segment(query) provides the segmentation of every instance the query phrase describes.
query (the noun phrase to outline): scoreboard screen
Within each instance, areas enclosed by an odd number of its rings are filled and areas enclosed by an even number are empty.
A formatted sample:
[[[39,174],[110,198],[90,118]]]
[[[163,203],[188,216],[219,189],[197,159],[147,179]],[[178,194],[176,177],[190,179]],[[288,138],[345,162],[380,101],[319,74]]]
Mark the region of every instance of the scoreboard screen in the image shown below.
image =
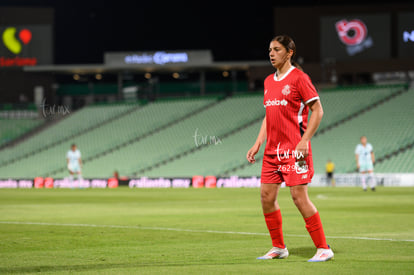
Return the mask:
[[[397,33],[398,37],[398,58],[414,57],[414,12],[408,13],[398,13],[398,29]]]
[[[41,24],[23,25],[13,24],[11,25],[0,25],[0,32],[1,36],[0,47],[0,68],[13,67],[33,66],[38,65],[48,65],[53,63],[53,52],[52,29],[52,25],[46,24]]]
[[[386,59],[391,57],[391,40],[390,15],[386,14],[349,14],[341,16],[320,16],[320,53],[321,61],[332,59],[337,61],[358,60],[365,60]]]

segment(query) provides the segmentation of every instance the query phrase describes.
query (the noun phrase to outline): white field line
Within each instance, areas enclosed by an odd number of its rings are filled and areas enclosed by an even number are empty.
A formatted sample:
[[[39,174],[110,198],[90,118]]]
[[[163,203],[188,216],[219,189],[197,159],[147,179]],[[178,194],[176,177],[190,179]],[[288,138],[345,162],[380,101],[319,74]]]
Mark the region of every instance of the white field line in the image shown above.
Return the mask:
[[[180,228],[153,227],[141,226],[115,225],[84,224],[51,223],[43,222],[30,222],[8,221],[0,221],[0,224],[6,224],[29,225],[52,226],[77,227],[84,227],[107,228],[129,229],[148,230],[173,231],[181,232],[200,233],[230,234],[247,235],[253,235],[268,236],[268,233],[247,232],[227,231],[205,230],[184,229]],[[366,237],[349,236],[326,236],[326,238],[331,239],[345,239],[364,240],[381,241],[404,242],[414,242],[414,240],[406,239],[379,238]],[[286,236],[291,237],[307,237],[308,239],[309,235],[283,234]]]

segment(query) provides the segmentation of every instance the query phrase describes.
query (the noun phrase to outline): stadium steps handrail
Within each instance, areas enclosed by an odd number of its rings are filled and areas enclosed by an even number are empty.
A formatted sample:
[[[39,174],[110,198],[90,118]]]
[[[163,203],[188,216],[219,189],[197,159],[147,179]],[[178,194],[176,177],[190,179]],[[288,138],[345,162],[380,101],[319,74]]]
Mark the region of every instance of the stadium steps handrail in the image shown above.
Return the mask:
[[[124,142],[100,152],[86,158],[82,159],[82,162],[85,163],[106,155],[127,146],[140,141],[141,140],[157,133],[163,130],[173,126],[178,123],[190,118],[195,114],[191,111],[172,121],[170,121],[154,129],[143,134],[125,141]],[[198,113],[205,111],[211,108],[220,102],[225,99],[224,96],[223,98],[219,98],[211,103],[204,106],[199,109]],[[49,176],[53,176],[58,173],[63,172],[68,168],[65,166],[54,170],[48,173]]]
[[[107,119],[88,128],[83,130],[82,132],[78,132],[60,139],[22,155],[15,158],[10,159],[0,163],[0,167],[6,166],[11,164],[22,159],[32,156],[59,145],[72,139],[78,136],[80,136],[105,125],[115,120],[125,116],[138,109],[142,107],[138,104],[136,107],[126,110],[126,111]],[[38,131],[34,133],[30,136],[32,136],[46,130],[51,126],[61,122],[68,118],[76,112],[70,114],[63,118],[58,119],[58,120],[50,124],[46,125]]]
[[[352,120],[365,113],[372,110],[389,101],[407,92],[408,92],[408,86],[404,85],[403,84],[402,88],[378,100],[367,106],[364,106],[357,110],[349,114],[343,118],[335,121],[319,130],[315,133],[314,137],[316,137],[329,131],[345,122]]]

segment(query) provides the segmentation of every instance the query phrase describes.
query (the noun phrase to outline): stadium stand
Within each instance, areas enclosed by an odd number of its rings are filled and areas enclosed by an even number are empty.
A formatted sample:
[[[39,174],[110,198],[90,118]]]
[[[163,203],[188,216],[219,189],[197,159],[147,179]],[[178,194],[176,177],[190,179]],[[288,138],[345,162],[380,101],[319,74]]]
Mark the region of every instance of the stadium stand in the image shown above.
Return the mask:
[[[375,167],[375,171],[381,173],[399,173],[414,172],[414,167],[413,163],[414,157],[414,149],[412,148],[411,148],[384,160],[380,161]]]
[[[36,142],[43,137],[52,143],[46,147],[41,147],[36,151],[12,162],[7,162],[0,167],[0,173],[10,178],[23,177],[29,177],[34,174],[44,176],[56,170],[65,170],[65,154],[69,149],[71,143],[76,143],[83,154],[83,159],[87,161],[105,154],[120,146],[124,146],[133,139],[182,117],[187,116],[206,105],[213,103],[215,99],[195,99],[149,104],[143,108],[136,105],[124,105],[88,107],[92,110],[77,112],[53,126],[47,131],[41,133],[33,138]],[[34,142],[30,140],[25,143],[20,144],[13,148],[16,152],[21,148],[29,148]],[[140,125],[134,128],[133,125]]]
[[[116,105],[95,106],[87,107],[80,110],[69,115],[65,118],[40,132],[28,139],[16,145],[5,148],[1,152],[0,167],[16,161],[18,161],[41,152],[71,139],[74,137],[102,124],[137,107],[139,105],[131,104],[114,104]]]
[[[101,175],[103,170],[108,176],[112,171],[117,170],[122,174],[133,175],[142,175],[148,171],[197,150],[194,138],[195,135],[208,136],[208,140],[212,137],[222,138],[225,135],[235,129],[262,118],[264,113],[264,108],[257,108],[257,104],[261,104],[261,96],[244,96],[228,98],[217,103],[208,108],[194,112],[192,115],[141,139],[126,146],[113,151],[99,158],[92,160],[88,163],[88,171],[85,170],[84,177]],[[192,172],[185,167],[180,167],[187,174]],[[177,110],[171,110],[172,114]],[[239,110],[243,110],[242,114]]]
[[[253,165],[248,164],[244,156],[256,138],[260,128],[261,120],[258,120],[255,124],[250,125],[246,128],[223,140],[224,145],[210,146],[194,153],[183,157],[177,160],[156,168],[144,174],[148,176],[166,175],[164,176],[182,176],[185,172],[185,167],[197,174],[204,175],[212,174],[226,176],[230,175],[249,176],[260,176],[260,169],[261,155],[263,151],[263,146],[257,157],[257,163]],[[324,118],[320,128],[334,136],[333,140],[341,139],[335,136],[342,134],[337,129],[343,121],[351,120],[366,111],[372,109],[374,105],[379,105],[398,96],[405,91],[405,85],[392,85],[391,86],[346,88],[319,92],[324,106]],[[322,155],[318,151],[318,141],[316,143],[315,167],[316,173],[324,173],[324,166],[329,152],[322,151]],[[347,158],[349,167],[353,167],[354,163],[353,148]],[[356,146],[357,140],[351,140],[352,146]],[[332,142],[321,139],[325,142],[332,144]],[[340,146],[334,141],[335,146]],[[316,136],[314,140],[319,140]],[[340,171],[345,169],[337,169]]]
[[[44,120],[40,119],[24,118],[8,119],[0,119],[0,130],[1,128],[0,137],[0,146],[3,146],[12,141],[18,138],[44,123]]]
[[[318,135],[331,127],[334,127],[338,124],[348,119],[365,111],[379,103],[385,101],[398,94],[405,89],[406,85],[391,85],[377,86],[373,85],[371,86],[349,87],[341,88],[325,89],[319,93],[324,111],[324,116],[319,128]]]
[[[84,164],[83,174],[85,178],[103,178],[111,176],[115,170],[124,176],[177,177],[200,175],[233,176],[260,176],[261,158],[264,146],[257,156],[257,163],[253,165],[248,164],[244,156],[256,138],[265,112],[262,106],[262,97],[261,93],[232,96],[224,99],[212,98],[195,98],[157,101],[143,106],[136,104],[125,104],[94,106],[83,108],[24,141],[1,150],[0,173],[5,178],[32,178],[36,176],[52,176],[56,178],[62,178],[67,176],[65,157],[71,143],[76,143],[81,151]],[[324,118],[319,131],[312,141],[315,169],[315,173],[324,173],[325,162],[329,158],[336,162],[336,173],[355,172],[354,149],[361,135],[366,135],[369,142],[373,144],[378,162],[376,172],[414,172],[413,155],[414,129],[411,119],[414,115],[412,107],[414,100],[414,89],[407,90],[405,85],[382,86],[343,88],[321,91],[320,95],[324,108]]]
[[[181,157],[155,169],[150,170],[144,174],[145,176],[154,177],[161,175],[169,177],[180,177],[185,176],[186,171],[190,171],[196,175],[224,175],[226,170],[245,164],[246,162],[245,156],[247,151],[253,143],[257,136],[262,120],[260,120],[226,137],[220,138],[220,142],[211,142],[193,153]],[[207,136],[207,142],[210,142],[210,136]],[[186,167],[185,171],[182,167]]]
[[[358,116],[342,123],[330,131],[316,137],[312,142],[312,146],[314,154],[315,173],[324,173],[324,165],[327,159],[331,159],[336,165],[336,172],[342,173],[355,171],[356,167],[355,163],[354,150],[359,141],[360,136],[365,135],[373,146],[376,157],[379,161],[388,154],[395,152],[414,142],[414,129],[412,119],[414,112],[412,105],[414,101],[414,89],[411,89],[387,101],[386,103],[378,105],[369,111],[362,113]],[[402,172],[412,172],[414,168],[412,164],[403,169],[398,169]]]

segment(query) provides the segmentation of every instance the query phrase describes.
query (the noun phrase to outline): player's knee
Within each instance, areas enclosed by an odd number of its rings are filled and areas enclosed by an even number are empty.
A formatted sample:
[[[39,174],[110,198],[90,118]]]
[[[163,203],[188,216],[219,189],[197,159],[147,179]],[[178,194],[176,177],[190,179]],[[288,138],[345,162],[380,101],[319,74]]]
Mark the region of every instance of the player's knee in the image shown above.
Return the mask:
[[[306,198],[304,198],[301,196],[296,194],[292,194],[292,199],[294,203],[299,209],[306,206],[307,202],[308,203]]]
[[[302,201],[300,197],[296,196],[292,196],[292,199],[294,203],[297,207],[301,205],[302,203]]]
[[[267,192],[262,190],[261,193],[261,203],[264,209],[267,208],[273,207],[275,202],[274,200],[274,196],[271,192]]]

